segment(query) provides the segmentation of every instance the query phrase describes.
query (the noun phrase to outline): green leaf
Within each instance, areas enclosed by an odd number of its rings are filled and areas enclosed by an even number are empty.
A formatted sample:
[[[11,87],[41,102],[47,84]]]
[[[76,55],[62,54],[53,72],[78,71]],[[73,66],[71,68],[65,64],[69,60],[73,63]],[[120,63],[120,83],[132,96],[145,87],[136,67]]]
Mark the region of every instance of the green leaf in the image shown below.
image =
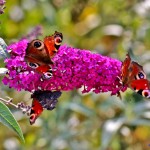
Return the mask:
[[[15,131],[23,142],[25,142],[22,131],[19,125],[13,115],[9,109],[4,103],[0,102],[0,122],[9,128]]]
[[[70,104],[69,102],[68,108],[72,110],[83,114],[87,116],[90,116],[94,115],[94,112],[90,109],[85,106],[84,105],[71,102]]]
[[[102,131],[102,139],[101,150],[107,149],[113,137],[121,127],[124,123],[125,122],[125,118],[124,117],[120,117],[120,118],[108,120],[104,123]]]
[[[148,119],[141,118],[137,118],[129,122],[130,127],[131,125],[136,126],[142,126],[147,125],[145,126],[150,126],[150,120]]]

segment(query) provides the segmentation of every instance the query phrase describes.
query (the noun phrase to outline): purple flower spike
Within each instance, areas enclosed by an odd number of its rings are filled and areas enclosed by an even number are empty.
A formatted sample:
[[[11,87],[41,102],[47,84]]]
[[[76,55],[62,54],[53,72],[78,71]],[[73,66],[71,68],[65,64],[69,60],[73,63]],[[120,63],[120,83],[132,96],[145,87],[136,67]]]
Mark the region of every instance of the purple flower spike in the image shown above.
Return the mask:
[[[32,41],[33,39],[37,39],[38,37],[42,35],[43,31],[43,30],[42,26],[38,25],[36,27],[32,28],[32,29],[27,35],[22,38],[23,39],[29,39],[27,40]]]
[[[61,46],[57,54],[53,59],[54,65],[52,66],[53,70],[53,77],[48,80],[40,81],[41,75],[34,71],[29,68],[24,60],[24,58],[28,41],[26,40],[22,40],[19,42],[11,45],[7,48],[11,50],[11,56],[12,57],[5,59],[6,65],[9,70],[8,75],[3,79],[3,83],[18,90],[24,89],[28,91],[34,91],[39,89],[44,90],[54,91],[52,90],[68,91],[79,88],[84,87],[83,93],[86,93],[92,90],[93,92],[97,93],[106,92],[110,91],[112,95],[118,94],[120,90],[121,91],[125,91],[127,87],[124,87],[120,84],[119,79],[121,72],[121,64],[123,64],[119,60],[93,53],[87,50],[82,50],[75,48],[69,47],[66,45]]]

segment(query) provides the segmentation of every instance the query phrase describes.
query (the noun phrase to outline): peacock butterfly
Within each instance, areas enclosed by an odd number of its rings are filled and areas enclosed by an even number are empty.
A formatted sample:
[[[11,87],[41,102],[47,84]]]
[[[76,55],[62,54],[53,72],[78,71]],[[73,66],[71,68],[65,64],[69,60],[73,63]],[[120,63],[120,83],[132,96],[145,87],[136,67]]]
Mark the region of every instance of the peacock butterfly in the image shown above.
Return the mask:
[[[132,61],[129,55],[130,54],[127,54],[125,59],[123,63],[122,62],[121,76],[121,80],[122,84],[127,86],[138,93],[147,98],[150,98],[150,82],[147,78],[147,77],[143,69],[143,67],[136,62]]]
[[[54,57],[60,46],[63,39],[63,37],[62,33],[55,31],[55,32],[52,36],[48,36],[44,38],[44,41],[42,41],[38,39],[32,40],[28,45],[26,51],[25,60],[30,68],[31,68],[41,74],[44,79],[48,79],[52,77],[52,70],[51,66],[53,63],[54,62],[50,59]]]
[[[31,96],[31,98],[33,98],[31,110],[29,116],[30,114],[30,123],[31,125],[35,123],[36,119],[40,116],[44,109],[51,110],[53,110],[55,107],[58,101],[57,99],[61,96],[61,92],[59,91],[42,91],[38,90],[40,91],[35,91]]]

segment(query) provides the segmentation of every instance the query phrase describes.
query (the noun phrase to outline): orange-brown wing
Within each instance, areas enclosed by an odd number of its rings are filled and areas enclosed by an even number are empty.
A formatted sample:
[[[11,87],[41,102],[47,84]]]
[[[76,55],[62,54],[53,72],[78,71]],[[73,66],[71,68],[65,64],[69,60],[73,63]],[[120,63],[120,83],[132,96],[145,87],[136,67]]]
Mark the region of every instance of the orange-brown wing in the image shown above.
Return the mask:
[[[147,89],[145,90],[150,89],[150,87],[149,82],[145,73],[142,66],[140,65],[136,62],[132,62],[129,69],[129,73],[128,86],[132,89],[137,91],[141,91]]]
[[[44,38],[44,43],[46,47],[48,56],[50,56],[52,59],[53,56],[56,52],[55,48],[55,44],[53,43],[55,43],[54,38],[54,36],[48,36]]]
[[[121,75],[122,81],[123,85],[124,85],[128,84],[129,72],[129,68],[131,63],[131,59],[129,55],[130,54],[127,54],[125,59],[123,63],[122,62]]]
[[[62,42],[63,38],[63,37],[62,33],[55,31],[54,35],[45,37],[44,39],[44,43],[46,47],[47,53],[50,57],[50,58],[54,57],[60,46]]]
[[[137,93],[142,95],[143,97],[150,98],[150,82],[146,79],[140,79],[138,80],[133,80],[130,85],[131,89],[135,90]]]
[[[29,43],[27,48],[26,51],[26,55],[25,60],[27,56],[31,58],[35,59],[44,63],[52,64],[53,63],[50,57],[47,52],[45,44],[40,40],[36,39],[32,41],[30,42],[32,43]]]
[[[131,62],[131,64],[129,68],[129,75],[128,84],[130,88],[131,86],[131,84],[133,80],[147,79],[146,75],[143,69],[143,67],[136,62]]]
[[[33,100],[31,109],[30,114],[30,123],[31,125],[35,123],[36,119],[40,116],[43,111],[43,107],[42,106],[38,100],[34,98]]]
[[[149,88],[149,81],[146,79],[141,79],[139,80],[133,80],[130,85],[132,89],[136,91],[137,92],[140,90],[148,90]]]
[[[50,79],[52,76],[52,69],[50,65],[48,64],[46,64],[34,58],[27,56],[25,58],[29,67],[31,68],[42,75],[43,79]]]

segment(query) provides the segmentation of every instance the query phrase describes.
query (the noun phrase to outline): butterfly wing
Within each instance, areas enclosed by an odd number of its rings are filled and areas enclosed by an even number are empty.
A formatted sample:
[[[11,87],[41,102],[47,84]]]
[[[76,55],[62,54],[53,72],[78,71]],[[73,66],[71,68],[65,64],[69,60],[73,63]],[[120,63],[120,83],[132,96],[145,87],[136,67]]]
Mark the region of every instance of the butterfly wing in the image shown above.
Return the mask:
[[[36,59],[32,57],[26,56],[25,58],[27,62],[28,66],[34,70],[35,70],[42,75],[43,79],[50,79],[52,76],[52,70],[51,65],[47,64],[46,64],[43,62]]]
[[[35,39],[37,40],[34,40],[30,43],[29,44],[26,50],[25,60],[30,68],[31,68],[41,74],[42,74],[43,79],[48,79],[52,77],[52,69],[50,65],[50,64],[54,64],[53,63],[48,54],[47,53],[46,48],[43,42],[39,40]]]
[[[132,89],[133,89],[137,92],[141,90],[148,89],[149,89],[149,81],[146,79],[142,79],[138,80],[133,80],[131,83],[131,85]]]
[[[31,99],[32,97],[33,99],[30,115],[30,124],[33,125],[31,124],[35,123],[36,119],[40,116],[44,109],[51,110],[53,110],[55,107],[58,101],[57,99],[61,96],[61,92],[59,91],[42,91],[38,90],[40,91],[36,91],[31,95]]]
[[[46,47],[47,53],[50,57],[50,58],[54,57],[60,46],[62,42],[63,38],[63,37],[62,33],[55,31],[54,35],[45,37],[44,39],[44,43]]]
[[[123,85],[126,85],[128,83],[129,69],[131,63],[131,59],[129,55],[130,54],[127,54],[125,59],[123,63],[122,62],[121,75]]]
[[[36,39],[32,41],[30,42],[32,43],[29,43],[27,48],[26,51],[26,57],[24,58],[28,57],[33,58],[44,63],[53,64],[53,63],[50,57],[47,52],[45,44],[40,40]]]
[[[146,79],[142,79],[138,80],[133,80],[131,83],[132,90],[133,88],[137,93],[142,95],[143,97],[150,98],[150,82]]]
[[[128,76],[129,78],[128,79],[128,83],[129,87],[132,87],[131,84],[133,80],[147,79],[147,77],[143,69],[143,67],[136,62],[132,61],[134,62],[131,62],[131,64],[129,68],[129,72]]]
[[[61,92],[59,91],[42,91],[38,90],[40,91],[35,91],[33,96],[38,99],[39,102],[41,103],[42,107],[48,110],[53,110],[55,107],[58,101],[57,99],[61,96]]]
[[[31,125],[35,123],[36,119],[40,116],[43,111],[43,108],[39,101],[37,99],[33,99],[32,105],[30,113],[30,123]]]

